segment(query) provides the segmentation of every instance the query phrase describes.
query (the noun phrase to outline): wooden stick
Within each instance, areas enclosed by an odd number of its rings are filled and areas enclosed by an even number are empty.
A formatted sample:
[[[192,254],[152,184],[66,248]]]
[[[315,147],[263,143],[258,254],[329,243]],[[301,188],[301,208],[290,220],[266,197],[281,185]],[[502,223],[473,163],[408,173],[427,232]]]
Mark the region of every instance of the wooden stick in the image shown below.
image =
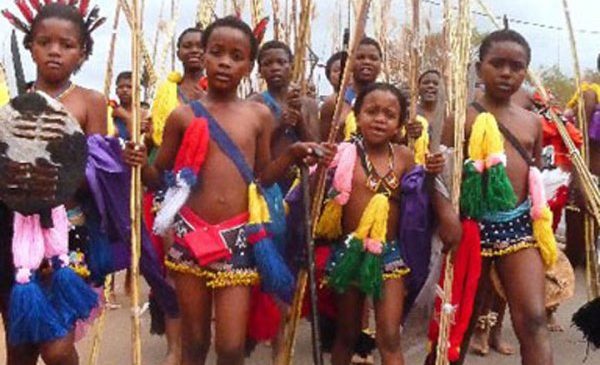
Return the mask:
[[[141,215],[142,188],[141,183],[141,166],[132,167],[131,182],[130,210],[131,220],[131,287],[132,291],[131,295],[132,317],[132,365],[142,365],[141,338],[141,326],[140,317],[141,313],[140,304],[140,293],[139,282],[140,276],[139,267],[139,263],[141,248],[141,226],[142,222]],[[140,54],[142,42],[140,28],[141,21],[140,17],[138,0],[133,0],[131,11],[131,21],[132,65],[132,142],[137,145],[142,142],[141,127],[140,91],[141,79],[141,59]]]
[[[583,94],[581,78],[581,72],[575,37],[574,33],[568,4],[568,0],[563,0],[562,2],[570,40],[571,51],[573,62],[576,86],[577,92],[579,95],[577,106],[577,113],[583,136],[582,157],[589,170],[589,142],[588,125],[584,107]],[[588,299],[592,300],[600,295],[600,286],[598,274],[598,264],[596,254],[596,247],[595,242],[596,238],[593,217],[583,211],[584,219],[584,235],[586,254],[586,279],[588,291]]]
[[[409,76],[410,98],[409,114],[412,122],[414,122],[417,115],[417,109],[419,94],[418,81],[420,65],[420,49],[419,45],[420,35],[420,0],[412,0],[412,29],[410,32],[410,39],[409,43],[410,51],[410,67]],[[413,149],[414,141],[412,138],[408,140],[410,148]]]
[[[310,40],[308,39],[311,17],[312,0],[301,0],[301,12],[298,32],[296,34],[294,58],[294,63],[292,71],[292,80],[301,85],[301,94],[305,96],[307,88],[307,81],[305,76],[306,64],[306,56],[308,44]]]
[[[110,90],[112,82],[113,72],[113,67],[115,50],[115,46],[117,37],[117,31],[119,22],[121,7],[118,2],[116,5],[111,38],[107,63],[104,82],[104,96],[108,99],[110,95]]]
[[[445,81],[455,93],[454,97],[446,100],[451,106],[454,117],[454,160],[451,197],[454,210],[459,213],[460,188],[462,177],[464,134],[464,130],[466,122],[466,113],[468,105],[468,82],[467,82],[471,34],[470,7],[470,0],[459,0],[457,18],[450,20],[449,2],[445,2],[445,20],[451,24],[450,29],[445,29],[445,34],[448,38],[444,41],[454,56],[450,61],[449,71],[445,75],[450,79]],[[449,363],[448,354],[450,332],[455,311],[452,305],[452,292],[454,269],[453,259],[454,253],[450,252],[446,255],[443,288],[442,302],[440,308],[440,318],[436,352],[436,365],[445,365]]]
[[[107,275],[104,284],[104,291],[103,289],[104,300],[101,304],[100,315],[94,323],[93,330],[94,333],[92,341],[92,346],[89,357],[88,361],[88,365],[96,365],[98,361],[100,349],[106,316],[106,305],[110,296],[112,287],[112,281],[113,275]]]
[[[280,40],[281,34],[281,30],[280,17],[279,13],[280,9],[280,5],[279,0],[271,0],[273,19],[274,39],[278,41]]]
[[[338,93],[332,123],[328,137],[327,142],[332,143],[334,142],[342,125],[341,116],[343,110],[344,96],[350,81],[358,47],[363,36],[369,7],[371,0],[362,0],[359,15],[355,29],[351,47],[347,61],[344,68]],[[294,297],[284,343],[284,354],[278,365],[289,365],[292,363],[293,353],[305,290],[308,278],[306,269],[301,269],[298,275],[296,292]],[[320,212],[325,190],[325,171],[321,171],[317,178],[317,182],[313,200],[311,212],[312,226],[314,231]]]
[[[143,57],[145,70],[148,76],[149,81],[147,86],[150,87],[156,83],[157,79],[156,74],[154,68],[154,63],[146,46],[145,40],[141,34],[139,37],[141,43],[139,45],[141,56]],[[134,18],[132,7],[131,8],[126,0],[119,0],[119,2],[128,24],[133,33],[133,16]]]

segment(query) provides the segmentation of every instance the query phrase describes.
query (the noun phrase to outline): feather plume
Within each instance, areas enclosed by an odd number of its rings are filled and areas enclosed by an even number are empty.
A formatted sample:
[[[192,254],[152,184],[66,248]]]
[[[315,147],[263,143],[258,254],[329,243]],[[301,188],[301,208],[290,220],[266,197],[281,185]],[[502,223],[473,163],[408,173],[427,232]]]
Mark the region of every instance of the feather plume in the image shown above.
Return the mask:
[[[92,23],[88,29],[89,32],[91,33],[97,29],[99,27],[105,23],[107,19],[104,17],[98,19],[93,23]]]
[[[23,69],[20,53],[19,46],[16,35],[15,31],[13,29],[11,36],[11,51],[13,63],[13,68],[15,73],[15,77],[18,95],[24,94],[27,90],[27,86]]]
[[[259,43],[259,44],[262,43],[262,39],[263,39],[266,32],[267,26],[269,22],[269,17],[267,16],[262,19],[254,28],[253,32]]]
[[[18,8],[22,14],[30,25],[33,21],[34,17],[32,11],[27,4],[28,3],[24,0],[15,0],[15,3]]]
[[[29,31],[30,27],[9,11],[5,9],[6,10],[2,10],[2,14],[14,27],[23,32],[27,34]]]
[[[77,6],[78,0],[69,0],[69,1],[68,5],[73,6]]]
[[[90,1],[88,0],[81,0],[79,7],[80,14],[84,17],[87,13],[89,6]]]
[[[87,17],[85,21],[85,25],[87,29],[89,29],[91,24],[95,22],[98,19],[100,10],[98,6],[94,6]]]
[[[39,12],[40,11],[42,6],[39,0],[29,0],[29,2],[32,8]]]

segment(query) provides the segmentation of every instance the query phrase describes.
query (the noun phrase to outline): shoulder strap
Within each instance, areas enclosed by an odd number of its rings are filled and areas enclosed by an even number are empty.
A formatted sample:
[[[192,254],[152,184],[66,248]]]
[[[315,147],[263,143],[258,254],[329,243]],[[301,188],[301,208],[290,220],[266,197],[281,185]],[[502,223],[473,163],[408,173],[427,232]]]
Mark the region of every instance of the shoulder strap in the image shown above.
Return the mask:
[[[349,87],[348,89],[347,87],[344,97],[344,101],[351,106],[353,106],[355,100],[357,95],[354,89]]]
[[[235,165],[245,181],[248,185],[254,181],[254,174],[248,163],[246,161],[244,156],[235,143],[231,139],[227,133],[219,124],[216,120],[200,102],[195,100],[189,104],[193,111],[196,117],[200,117],[205,118],[208,122],[209,133],[210,137],[229,158]]]
[[[503,135],[516,150],[529,166],[534,166],[534,161],[528,152],[522,145],[516,136],[498,120],[496,121],[500,131]],[[488,112],[481,104],[475,101],[470,104],[480,113]]]
[[[282,113],[282,109],[278,102],[275,99],[270,93],[268,90],[264,91],[261,95],[264,101],[272,112],[276,117],[278,119],[280,118]]]

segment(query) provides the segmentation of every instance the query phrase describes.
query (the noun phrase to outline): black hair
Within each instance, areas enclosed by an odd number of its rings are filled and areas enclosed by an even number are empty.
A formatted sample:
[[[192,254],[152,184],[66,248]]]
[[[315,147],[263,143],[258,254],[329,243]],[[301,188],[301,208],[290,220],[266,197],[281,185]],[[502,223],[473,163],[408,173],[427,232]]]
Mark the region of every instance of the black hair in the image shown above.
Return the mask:
[[[50,3],[43,6],[35,17],[31,25],[30,30],[25,36],[23,41],[25,48],[29,50],[31,47],[37,26],[44,20],[54,18],[72,22],[79,29],[79,34],[80,44],[84,50],[85,60],[92,54],[94,41],[91,36],[91,33],[86,25],[83,17],[77,8],[73,6],[61,3]]]
[[[258,53],[257,59],[260,64],[262,58],[264,57],[264,53],[269,50],[276,49],[280,49],[286,52],[289,61],[291,62],[293,59],[293,55],[291,50],[288,45],[280,41],[276,40],[272,40],[263,44],[260,49]]]
[[[368,37],[363,37],[365,38],[362,38],[359,44],[360,45],[370,45],[374,46],[377,50],[379,54],[380,58],[383,58],[383,54],[382,49],[378,41],[372,38]]]
[[[220,18],[209,24],[202,34],[201,43],[201,48],[206,49],[209,40],[212,33],[215,29],[224,27],[229,28],[237,29],[243,33],[248,37],[250,45],[250,58],[253,63],[256,59],[258,51],[258,41],[249,25],[235,16],[225,16],[227,17]]]
[[[529,44],[525,38],[519,33],[511,29],[503,29],[501,30],[495,31],[487,35],[483,40],[480,46],[479,51],[479,60],[481,63],[488,52],[489,52],[493,44],[499,42],[512,42],[516,43],[520,45],[524,48],[526,54],[527,62],[527,67],[531,60],[531,49]]]
[[[382,82],[376,82],[367,85],[358,95],[355,101],[353,109],[354,114],[357,116],[359,115],[363,105],[364,100],[366,96],[375,91],[379,90],[389,92],[393,94],[397,98],[400,107],[400,111],[399,124],[401,124],[405,121],[408,116],[408,103],[407,99],[398,88],[391,84]]]
[[[203,33],[199,26],[194,26],[196,27],[190,27],[185,29],[179,36],[176,43],[178,50],[180,47],[184,37],[188,34],[193,33],[198,33],[201,35]]]
[[[347,55],[347,52],[343,51],[340,51],[335,53],[327,60],[325,68],[325,73],[328,80],[330,80],[331,73],[334,63],[343,59],[343,57]]]
[[[117,77],[116,76],[115,84],[118,84],[119,82],[120,81],[126,79],[132,80],[132,72],[130,71],[124,71],[120,73],[119,73]]]
[[[434,74],[441,78],[441,72],[436,69],[429,69],[425,71],[421,73],[421,74],[418,78],[418,84],[420,84],[422,80],[426,75],[430,74]]]

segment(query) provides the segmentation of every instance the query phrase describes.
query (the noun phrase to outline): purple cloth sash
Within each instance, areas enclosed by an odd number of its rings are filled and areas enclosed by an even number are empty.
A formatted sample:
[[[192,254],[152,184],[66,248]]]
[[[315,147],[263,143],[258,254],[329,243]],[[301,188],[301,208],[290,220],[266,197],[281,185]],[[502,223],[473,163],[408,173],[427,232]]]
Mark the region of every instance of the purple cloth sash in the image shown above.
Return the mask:
[[[88,162],[86,168],[86,176],[89,188],[94,198],[101,220],[101,228],[108,236],[112,247],[115,270],[119,270],[129,267],[131,254],[130,249],[131,222],[130,215],[130,192],[131,180],[130,168],[122,162],[120,142],[116,138],[93,135],[88,138]],[[158,303],[169,317],[174,317],[178,315],[178,308],[174,290],[166,281],[162,273],[160,262],[154,250],[148,233],[142,222],[142,249],[140,261],[140,271],[152,289]]]

